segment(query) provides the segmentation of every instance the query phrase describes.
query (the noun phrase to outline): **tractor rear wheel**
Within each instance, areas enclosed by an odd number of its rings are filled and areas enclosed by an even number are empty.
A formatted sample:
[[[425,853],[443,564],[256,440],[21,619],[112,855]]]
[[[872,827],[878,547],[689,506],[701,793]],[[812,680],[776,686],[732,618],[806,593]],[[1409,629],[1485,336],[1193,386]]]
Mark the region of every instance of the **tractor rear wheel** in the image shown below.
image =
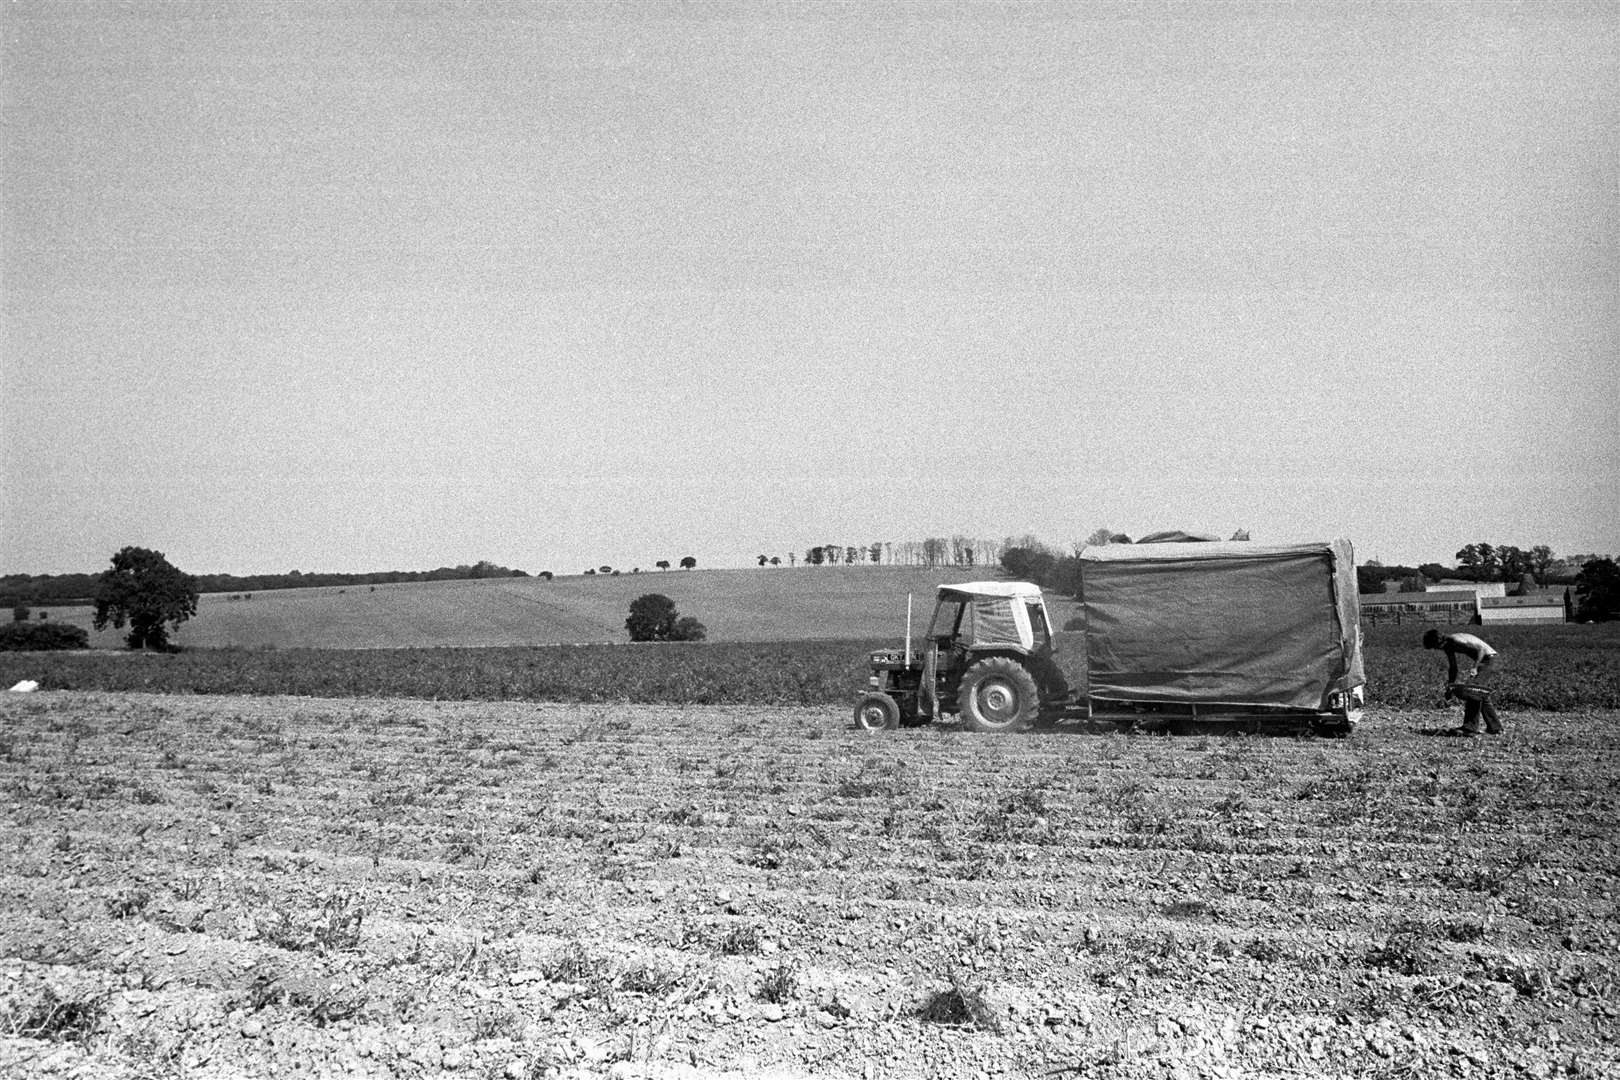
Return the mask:
[[[854,711],[854,725],[858,730],[869,731],[879,731],[896,730],[900,725],[900,708],[894,698],[888,694],[878,691],[865,693],[857,702]]]
[[[977,732],[995,733],[1027,730],[1037,721],[1040,707],[1040,694],[1034,677],[1022,664],[1005,657],[989,657],[974,664],[963,674],[958,695],[960,715],[969,728]]]

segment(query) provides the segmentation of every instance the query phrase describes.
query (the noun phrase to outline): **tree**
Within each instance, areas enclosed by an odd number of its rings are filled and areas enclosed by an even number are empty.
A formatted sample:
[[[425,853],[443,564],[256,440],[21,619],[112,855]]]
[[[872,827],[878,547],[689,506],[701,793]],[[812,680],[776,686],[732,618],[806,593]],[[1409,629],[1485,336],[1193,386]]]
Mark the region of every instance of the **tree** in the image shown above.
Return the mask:
[[[1230,539],[1233,541],[1250,541],[1251,537],[1249,531],[1243,528],[1239,528],[1234,533]]]
[[[820,566],[823,562],[824,558],[823,549],[819,546],[808,548],[803,559],[807,564]]]
[[[688,555],[682,558],[679,565],[684,570],[689,570],[695,568],[697,561],[693,556]]]
[[[678,613],[674,602],[666,595],[655,593],[641,595],[631,603],[625,625],[632,641],[640,642],[669,640],[675,628]]]
[[[641,642],[672,641],[700,641],[706,638],[706,628],[695,617],[679,615],[674,602],[666,595],[654,593],[641,596],[632,602],[625,625],[632,641]]]
[[[121,630],[127,621],[131,629],[125,640],[131,649],[167,649],[169,628],[177,627],[196,613],[199,592],[195,578],[182,572],[169,563],[161,552],[132,546],[124,548],[111,558],[112,566],[97,578],[93,624],[98,632],[110,624]]]
[[[1500,545],[1495,552],[1498,563],[1498,577],[1505,583],[1518,583],[1529,570],[1529,559],[1525,552],[1513,545]]]
[[[26,622],[30,616],[30,609],[25,605],[18,605],[13,610],[13,622]]]
[[[1620,617],[1620,568],[1611,557],[1586,561],[1576,579],[1575,586],[1577,617],[1580,621],[1606,621]]]
[[[660,560],[655,563],[655,566],[662,571],[667,571],[670,567],[671,563],[667,560]]]
[[[768,563],[769,559],[767,555],[763,554],[759,554],[757,557],[758,565],[763,568]]]
[[[1044,585],[1051,582],[1057,561],[1055,554],[1035,541],[1032,546],[1009,546],[1002,553],[1001,562],[1004,570],[1013,578]]]
[[[1481,565],[1481,559],[1477,544],[1469,544],[1455,553],[1459,575],[1468,579],[1477,580]]]
[[[1458,576],[1469,580],[1485,582],[1498,580],[1501,572],[1501,551],[1487,541],[1468,545],[1456,553],[1458,565]]]
[[[1101,526],[1088,536],[1084,543],[1088,546],[1105,546],[1110,543],[1113,533],[1107,526]]]
[[[1531,571],[1535,576],[1537,583],[1542,586],[1546,585],[1547,572],[1555,561],[1552,549],[1548,545],[1534,545],[1527,554]]]
[[[772,556],[769,561],[773,567],[779,567],[782,559],[778,556]]]

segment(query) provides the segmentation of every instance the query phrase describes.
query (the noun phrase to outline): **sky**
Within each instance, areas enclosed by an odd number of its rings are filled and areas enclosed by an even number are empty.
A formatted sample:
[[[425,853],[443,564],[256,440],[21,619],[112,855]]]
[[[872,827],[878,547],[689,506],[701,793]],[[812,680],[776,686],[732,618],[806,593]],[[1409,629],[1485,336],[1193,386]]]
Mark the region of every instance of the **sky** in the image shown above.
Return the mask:
[[[1465,543],[1547,544],[1561,554],[1620,550],[1620,5],[1543,3],[1269,4],[165,3],[16,0],[0,17],[0,573],[98,572],[121,546],[155,547],[188,573],[370,572],[490,561],[536,573],[678,560],[733,567],[818,544],[1034,534],[1063,548],[1104,526],[1134,535],[1175,528],[1283,542],[1349,536],[1363,560],[1448,563]]]

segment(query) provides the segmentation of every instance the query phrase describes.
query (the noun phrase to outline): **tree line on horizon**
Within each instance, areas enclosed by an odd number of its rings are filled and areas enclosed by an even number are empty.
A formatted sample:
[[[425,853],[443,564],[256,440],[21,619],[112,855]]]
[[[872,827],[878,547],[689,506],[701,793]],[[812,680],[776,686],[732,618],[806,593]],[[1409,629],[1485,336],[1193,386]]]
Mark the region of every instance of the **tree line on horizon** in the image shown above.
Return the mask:
[[[295,569],[283,574],[250,575],[208,574],[192,576],[200,593],[231,593],[319,587],[338,587],[416,582],[500,578],[523,578],[531,576],[527,571],[499,566],[485,559],[475,563],[424,571],[394,571],[363,573],[307,573]],[[101,574],[30,575],[13,574],[0,576],[0,608],[21,605],[60,605],[92,603]],[[549,572],[538,576],[550,578]]]
[[[758,567],[789,565],[821,566],[826,565],[918,566],[922,567],[996,565],[1002,550],[1014,541],[1010,538],[1001,541],[958,535],[948,537],[932,537],[919,540],[893,541],[875,540],[858,544],[830,543],[811,546],[802,553],[790,550],[786,555],[760,553],[755,557]]]
[[[1132,542],[1131,537],[1104,526],[1066,552],[1043,542],[1032,534],[995,540],[958,535],[897,542],[873,541],[859,545],[829,543],[810,547],[803,554],[804,565],[878,565],[930,567],[1001,567],[1008,575],[1076,596],[1079,589],[1078,555],[1088,545]],[[1597,554],[1558,556],[1545,543],[1527,547],[1479,541],[1457,550],[1453,566],[1432,562],[1413,567],[1369,560],[1356,568],[1361,592],[1422,591],[1425,586],[1448,578],[1519,585],[1528,577],[1538,586],[1573,585],[1591,563],[1601,564],[1593,573],[1602,576],[1602,564],[1613,559]],[[199,593],[246,593],[284,589],[498,578],[554,578],[548,570],[535,575],[484,561],[426,571],[392,571],[350,574],[291,571],[284,574],[256,575],[205,574],[191,576]],[[93,603],[102,574],[37,575],[0,575],[0,608]],[[759,567],[782,565],[782,556],[761,554],[756,559]],[[681,569],[694,569],[698,560],[689,555],[679,560]],[[611,567],[586,569],[585,575],[620,573]],[[789,551],[786,563],[798,566],[799,554]],[[669,559],[653,563],[662,572],[671,568]],[[1248,532],[1240,529],[1231,539],[1248,539]]]

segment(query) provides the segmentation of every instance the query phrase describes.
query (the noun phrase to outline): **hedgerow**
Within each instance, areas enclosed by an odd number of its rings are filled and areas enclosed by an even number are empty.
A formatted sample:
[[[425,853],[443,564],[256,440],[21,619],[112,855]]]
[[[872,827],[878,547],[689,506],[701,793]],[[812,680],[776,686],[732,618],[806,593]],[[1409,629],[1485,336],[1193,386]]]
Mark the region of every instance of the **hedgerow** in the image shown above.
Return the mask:
[[[867,653],[886,642],[732,643],[383,650],[192,650],[177,654],[96,653],[32,658],[27,662],[0,659],[0,680],[36,679],[44,689],[240,694],[282,694],[329,697],[397,697],[444,700],[530,700],[589,703],[806,705],[848,701],[865,682]]]
[[[13,622],[0,625],[0,651],[45,651],[83,649],[88,648],[88,633],[82,628],[66,624],[45,622],[37,623]]]

